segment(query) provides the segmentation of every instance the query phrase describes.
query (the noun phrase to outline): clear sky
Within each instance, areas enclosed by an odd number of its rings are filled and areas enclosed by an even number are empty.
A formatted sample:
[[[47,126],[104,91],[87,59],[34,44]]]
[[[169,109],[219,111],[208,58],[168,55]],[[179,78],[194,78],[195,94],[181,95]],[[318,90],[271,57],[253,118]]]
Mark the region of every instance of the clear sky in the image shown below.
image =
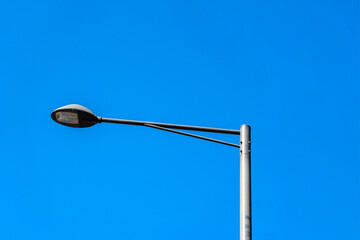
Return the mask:
[[[0,149],[0,240],[36,240],[123,239],[130,240],[195,239],[239,239],[239,150],[235,148],[148,128],[104,123],[85,129],[73,129],[54,123],[49,116],[53,110],[67,104],[77,103],[86,106],[99,116],[106,117],[238,129],[245,123],[252,126],[252,172],[253,240],[360,239],[360,58],[359,1],[282,0],[226,1],[50,1],[3,1],[0,5],[0,96],[2,107]],[[238,136],[206,135],[238,144]]]

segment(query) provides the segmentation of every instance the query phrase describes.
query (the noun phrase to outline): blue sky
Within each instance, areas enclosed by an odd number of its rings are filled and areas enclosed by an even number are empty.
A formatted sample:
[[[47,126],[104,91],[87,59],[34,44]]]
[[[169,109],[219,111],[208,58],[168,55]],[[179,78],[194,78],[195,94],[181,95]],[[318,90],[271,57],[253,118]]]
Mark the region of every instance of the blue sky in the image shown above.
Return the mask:
[[[0,1],[0,99],[2,103],[0,177],[0,240],[41,239],[103,239],[239,239],[239,149],[143,127],[109,124],[99,124],[89,129],[71,129],[51,121],[50,113],[56,108],[73,103],[82,104],[103,117],[175,123],[234,129],[245,123],[252,126],[252,169],[253,239],[294,239],[360,239],[360,94],[359,1],[353,1],[139,1],[14,1]],[[235,143],[239,142],[238,136],[204,135]]]

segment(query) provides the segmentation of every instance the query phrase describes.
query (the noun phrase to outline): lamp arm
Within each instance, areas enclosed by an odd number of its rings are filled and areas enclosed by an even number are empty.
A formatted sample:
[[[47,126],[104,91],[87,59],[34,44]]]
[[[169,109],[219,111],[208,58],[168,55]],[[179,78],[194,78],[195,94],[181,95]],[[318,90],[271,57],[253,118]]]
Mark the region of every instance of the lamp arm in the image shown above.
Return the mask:
[[[240,135],[240,131],[238,130],[224,129],[216,128],[202,127],[196,126],[182,125],[174,124],[162,123],[152,122],[140,121],[130,120],[118,119],[106,118],[98,117],[98,121],[99,123],[103,122],[110,123],[124,124],[135,125],[140,125],[145,126],[146,124],[161,127],[168,129],[168,128],[175,129],[187,130],[198,131],[208,132],[219,133],[227,134]]]

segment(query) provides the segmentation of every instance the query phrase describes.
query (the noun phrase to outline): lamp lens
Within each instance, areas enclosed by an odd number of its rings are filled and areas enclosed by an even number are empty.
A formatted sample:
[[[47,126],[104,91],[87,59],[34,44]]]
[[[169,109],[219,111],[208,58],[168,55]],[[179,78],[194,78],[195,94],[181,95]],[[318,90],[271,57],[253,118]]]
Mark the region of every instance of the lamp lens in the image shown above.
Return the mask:
[[[78,114],[77,113],[69,112],[56,112],[56,119],[60,122],[70,124],[79,124]]]

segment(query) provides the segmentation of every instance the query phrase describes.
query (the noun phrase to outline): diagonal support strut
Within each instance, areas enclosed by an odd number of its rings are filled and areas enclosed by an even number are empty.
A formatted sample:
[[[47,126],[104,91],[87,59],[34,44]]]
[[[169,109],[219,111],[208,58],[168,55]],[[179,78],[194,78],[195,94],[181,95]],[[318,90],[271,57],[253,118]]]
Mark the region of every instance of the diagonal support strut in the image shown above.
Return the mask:
[[[205,140],[222,144],[239,148],[240,146],[238,145],[226,142],[214,139],[201,136],[184,132],[179,131],[163,127],[158,126],[153,124],[145,124],[143,125],[149,127],[153,128],[170,132],[179,134],[196,138]]]

